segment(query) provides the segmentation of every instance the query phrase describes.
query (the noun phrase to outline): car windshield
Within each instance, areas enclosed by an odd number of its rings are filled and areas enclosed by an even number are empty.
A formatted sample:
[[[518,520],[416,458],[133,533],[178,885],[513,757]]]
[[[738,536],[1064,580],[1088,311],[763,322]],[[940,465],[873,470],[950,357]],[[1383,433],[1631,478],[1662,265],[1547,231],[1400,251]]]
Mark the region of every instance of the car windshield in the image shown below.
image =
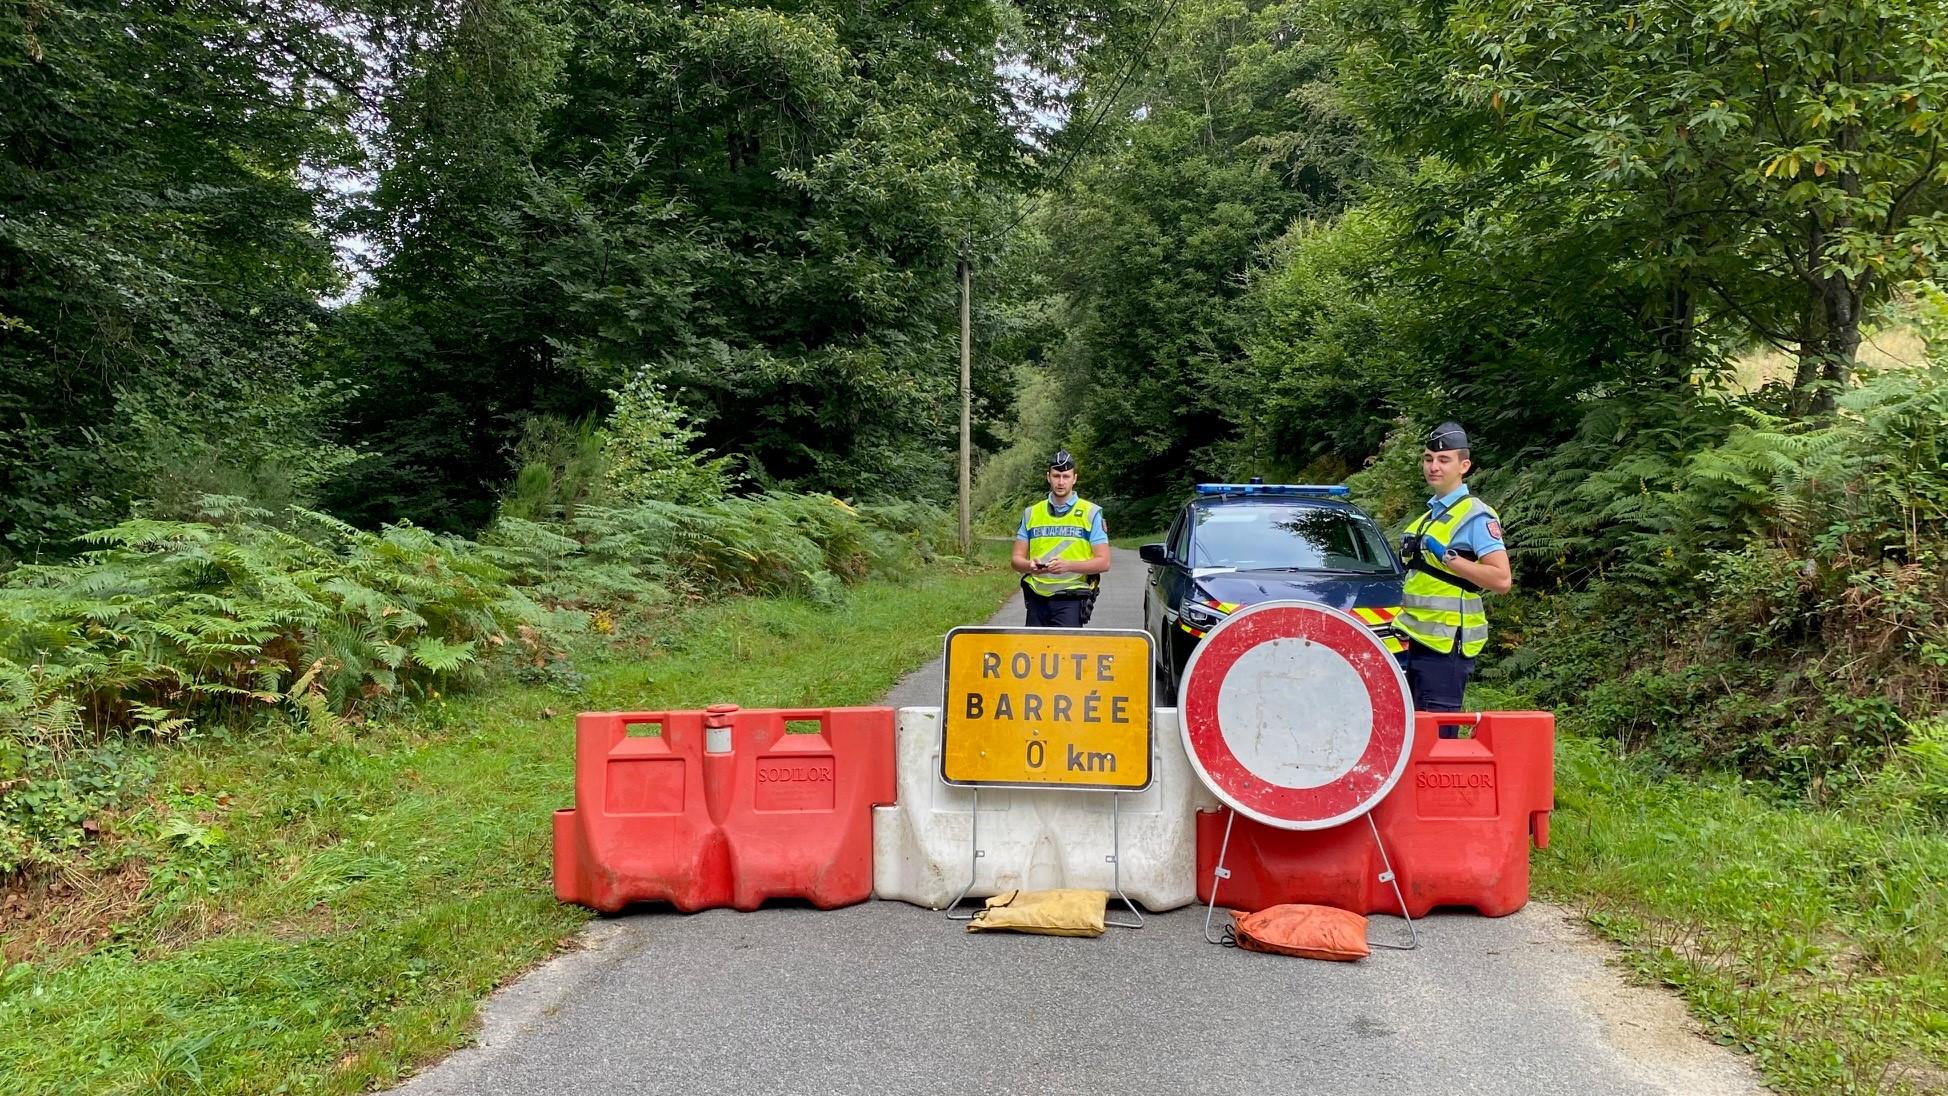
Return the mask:
[[[1195,508],[1191,566],[1315,570],[1376,574],[1392,572],[1395,565],[1376,527],[1353,513],[1336,508],[1255,504]]]

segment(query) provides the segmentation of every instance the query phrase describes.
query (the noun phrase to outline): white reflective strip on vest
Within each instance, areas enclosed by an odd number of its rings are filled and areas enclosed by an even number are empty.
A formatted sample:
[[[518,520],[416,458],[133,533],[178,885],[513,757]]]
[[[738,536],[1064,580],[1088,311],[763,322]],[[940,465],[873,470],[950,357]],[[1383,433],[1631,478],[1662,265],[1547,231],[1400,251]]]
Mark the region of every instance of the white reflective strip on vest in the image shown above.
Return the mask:
[[[1402,609],[1421,609],[1439,612],[1468,614],[1470,610],[1477,615],[1483,612],[1484,604],[1481,597],[1465,593],[1458,595],[1442,595],[1438,596],[1408,593],[1402,595]]]

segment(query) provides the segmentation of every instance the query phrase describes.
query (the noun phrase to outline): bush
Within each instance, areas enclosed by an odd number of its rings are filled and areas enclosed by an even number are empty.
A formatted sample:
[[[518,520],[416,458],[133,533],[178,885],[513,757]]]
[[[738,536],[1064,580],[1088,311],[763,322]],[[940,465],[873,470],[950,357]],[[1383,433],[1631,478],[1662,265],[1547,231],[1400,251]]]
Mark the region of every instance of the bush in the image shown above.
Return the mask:
[[[696,444],[703,435],[647,370],[641,370],[622,389],[608,392],[615,406],[603,428],[603,450],[606,459],[605,482],[612,499],[622,504],[655,500],[691,504],[711,502],[723,498],[731,487],[730,458],[701,455]]]
[[[57,697],[74,703],[84,726],[95,732],[137,729],[164,736],[185,733],[200,721],[248,720],[249,712],[278,708],[303,719],[463,676],[533,608],[505,585],[506,573],[457,544],[405,526],[367,534],[321,515],[296,510],[310,537],[247,520],[226,523],[130,521],[86,538],[100,547],[67,564],[20,567],[0,587],[0,677],[10,688],[0,700],[0,730],[15,734]]]
[[[1874,377],[1841,399],[1839,416],[1824,425],[1788,426],[1748,407],[1718,420],[1728,426],[1636,439],[1606,470],[1586,475],[1580,493],[1596,515],[1579,528],[1564,516],[1539,546],[1512,520],[1519,561],[1561,574],[1577,567],[1565,557],[1579,550],[1593,579],[1585,591],[1544,603],[1517,599],[1496,617],[1501,631],[1490,676],[1520,682],[1547,703],[1576,705],[1592,730],[1687,768],[1730,767],[1823,794],[1899,757],[1911,724],[1948,703],[1948,368],[1937,365]]]
[[[364,709],[477,681],[497,647],[517,652],[517,674],[572,693],[581,677],[561,655],[563,632],[613,630],[617,611],[734,594],[792,595],[836,604],[848,583],[932,557],[953,535],[943,511],[918,504],[857,507],[827,495],[770,494],[691,506],[651,501],[628,507],[583,506],[556,524],[503,515],[478,543],[401,525],[368,534],[320,514],[291,510],[280,528],[264,512],[205,498],[202,521],[130,521],[88,537],[98,547],[67,564],[23,567],[0,577],[0,792],[0,874],[57,857],[81,842],[84,823],[142,786],[142,768],[129,762],[122,741],[131,735],[165,739],[277,720],[340,731]]]

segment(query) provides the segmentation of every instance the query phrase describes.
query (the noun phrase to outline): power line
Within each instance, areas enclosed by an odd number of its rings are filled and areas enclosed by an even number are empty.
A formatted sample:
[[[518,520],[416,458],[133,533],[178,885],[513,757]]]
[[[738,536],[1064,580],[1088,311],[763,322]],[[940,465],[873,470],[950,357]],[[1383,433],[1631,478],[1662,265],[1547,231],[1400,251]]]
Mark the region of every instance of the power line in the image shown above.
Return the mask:
[[[960,412],[958,507],[960,543],[963,556],[971,552],[971,345],[972,252],[974,241],[970,233],[965,235],[957,271],[960,293]],[[1094,118],[1074,145],[1050,184],[1051,188],[1059,186],[1089,145],[1110,111],[1114,108],[1128,82],[1146,58],[1162,30],[1174,13],[1181,0],[1169,0],[1158,20],[1117,81]],[[1006,237],[1022,224],[1032,207],[1025,203],[1022,211],[1003,229],[978,241],[984,244]]]
[[[1051,189],[1059,186],[1091,141],[1110,111],[1114,108],[1124,88],[1144,60],[1181,0],[1170,0],[1141,47],[1136,52],[1080,140],[1074,145],[1049,185]],[[1007,225],[997,232],[982,238],[979,243],[989,243],[1009,235],[1026,219],[1031,207],[1025,203],[1023,210]]]

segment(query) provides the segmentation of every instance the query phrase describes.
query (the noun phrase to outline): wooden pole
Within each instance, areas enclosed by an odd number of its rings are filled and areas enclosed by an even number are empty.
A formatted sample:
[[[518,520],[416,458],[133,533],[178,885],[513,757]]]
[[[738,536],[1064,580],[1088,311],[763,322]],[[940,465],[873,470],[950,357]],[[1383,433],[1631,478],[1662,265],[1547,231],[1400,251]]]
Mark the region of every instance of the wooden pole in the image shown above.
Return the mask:
[[[959,452],[959,539],[963,556],[971,556],[971,260],[964,243],[959,262],[960,292],[960,411]]]

